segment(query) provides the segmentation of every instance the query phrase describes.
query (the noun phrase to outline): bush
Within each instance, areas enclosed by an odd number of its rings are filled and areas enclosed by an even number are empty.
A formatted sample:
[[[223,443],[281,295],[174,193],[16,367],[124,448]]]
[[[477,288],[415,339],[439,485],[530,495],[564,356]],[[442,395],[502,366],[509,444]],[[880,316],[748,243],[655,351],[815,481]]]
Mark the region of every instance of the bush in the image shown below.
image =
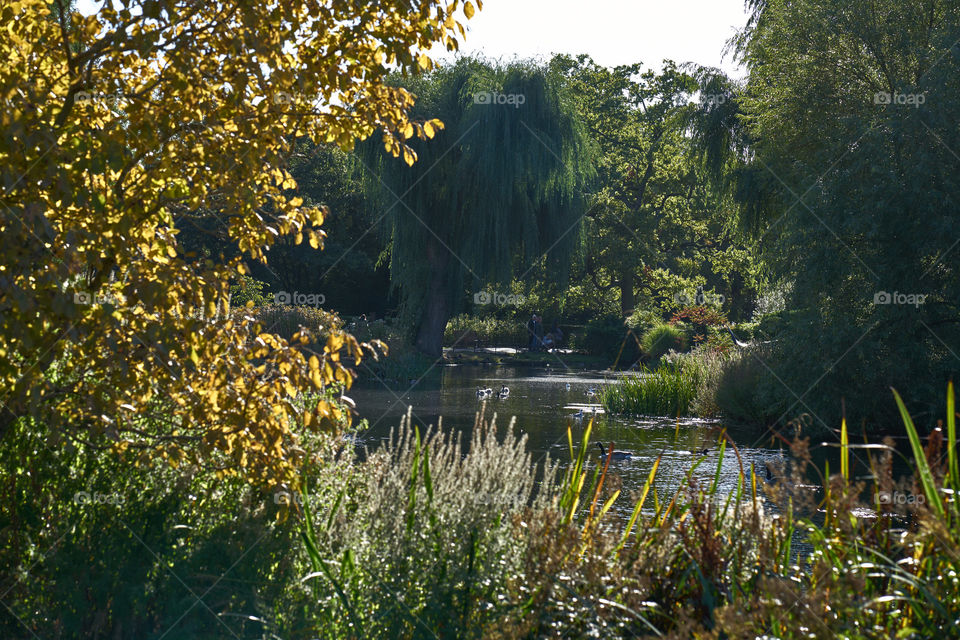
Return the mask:
[[[265,283],[247,275],[238,275],[238,281],[230,286],[230,303],[232,307],[245,307],[248,302],[255,307],[269,303],[268,295],[264,293]]]
[[[688,348],[688,336],[680,327],[670,324],[658,324],[651,328],[641,339],[641,346],[646,357],[650,360],[657,360],[670,351],[682,352]]]
[[[444,341],[445,346],[464,348],[472,348],[478,339],[484,346],[507,347],[523,348],[527,346],[529,341],[527,330],[524,322],[502,319],[494,317],[482,317],[463,314],[450,319],[445,330]]]
[[[289,341],[302,328],[308,329],[314,336],[314,347],[318,343],[326,340],[331,331],[343,328],[343,322],[336,313],[327,311],[316,307],[273,304],[268,304],[251,309],[236,309],[233,313],[246,314],[252,314],[263,327],[264,331],[270,331]]]
[[[690,352],[681,354],[669,353],[663,358],[664,362],[678,367],[696,380],[696,388],[694,397],[689,405],[689,414],[701,417],[716,417],[722,415],[722,410],[716,400],[717,389],[724,372],[732,359],[738,358],[739,354],[711,347],[708,341]]]
[[[610,315],[589,321],[586,326],[582,337],[576,341],[577,346],[582,349],[588,354],[608,358],[612,364],[616,361],[617,366],[621,368],[627,368],[638,360],[641,354],[637,345],[637,339],[629,334],[629,330],[622,317]]]
[[[166,631],[179,638],[260,638],[281,623],[274,608],[286,585],[295,582],[304,569],[290,549],[296,547],[296,527],[275,518],[277,508],[271,494],[256,490],[243,478],[202,473],[188,462],[175,469],[160,459],[155,466],[135,449],[115,453],[104,440],[89,444],[63,443],[48,448],[50,427],[22,419],[0,449],[0,475],[6,496],[0,509],[0,566],[4,566],[5,601],[19,620],[0,614],[0,638],[54,637],[71,638],[158,638]],[[204,606],[196,604],[202,593]]]
[[[770,378],[770,374],[756,356],[767,357],[762,347],[755,346],[753,352],[740,352],[727,361],[719,375],[713,382],[713,404],[719,413],[731,421],[752,425],[765,425],[772,419],[776,419],[775,408],[763,399],[766,383]]]
[[[316,573],[309,582],[316,599],[313,637],[336,638],[345,637],[388,638],[436,637],[432,629],[450,638],[473,638],[495,630],[512,607],[503,604],[509,582],[524,571],[524,544],[515,533],[515,524],[528,510],[545,511],[552,498],[554,467],[547,465],[538,491],[537,469],[525,447],[526,436],[514,437],[512,426],[500,439],[495,423],[478,420],[471,436],[469,453],[463,453],[459,436],[429,430],[422,435],[412,426],[409,414],[384,448],[356,466],[336,496],[328,496],[311,517],[307,538]]]

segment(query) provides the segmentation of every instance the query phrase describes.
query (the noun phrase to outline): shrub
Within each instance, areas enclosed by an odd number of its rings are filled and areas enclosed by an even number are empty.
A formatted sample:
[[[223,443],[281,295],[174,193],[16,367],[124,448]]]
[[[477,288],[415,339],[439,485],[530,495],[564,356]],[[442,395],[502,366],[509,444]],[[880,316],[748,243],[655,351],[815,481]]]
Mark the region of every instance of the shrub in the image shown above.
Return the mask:
[[[726,362],[718,377],[712,381],[713,389],[713,404],[724,417],[732,421],[753,425],[761,425],[777,418],[771,405],[763,400],[763,392],[771,375],[756,356],[765,357],[766,350],[756,346],[750,348],[756,351],[739,352]]]
[[[523,539],[515,535],[515,522],[529,510],[544,511],[552,499],[554,467],[547,465],[538,491],[537,470],[525,448],[526,436],[515,437],[512,426],[500,438],[494,421],[486,423],[480,415],[472,432],[469,453],[463,453],[459,436],[431,429],[422,434],[413,427],[409,413],[385,447],[358,465],[338,493],[319,504],[305,533],[315,571],[310,581],[316,600],[314,637],[411,638],[441,630],[446,638],[480,637],[485,630],[494,631],[506,612],[502,597],[511,578],[523,571],[524,557]]]
[[[582,339],[577,340],[576,344],[588,354],[608,358],[612,363],[616,360],[617,365],[622,368],[628,367],[639,359],[640,355],[636,339],[629,334],[629,330],[622,317],[610,315],[589,321],[586,325]]]
[[[274,606],[286,585],[296,581],[304,568],[288,550],[295,546],[297,530],[292,521],[278,522],[272,495],[253,488],[245,479],[229,475],[218,478],[191,465],[143,464],[134,448],[118,454],[105,442],[75,443],[48,448],[49,427],[22,418],[0,449],[0,475],[6,496],[0,509],[0,563],[4,576],[5,603],[16,616],[0,615],[0,638],[54,637],[71,638],[156,638],[169,629],[170,637],[215,639],[263,637],[280,623]],[[196,603],[202,593],[204,606]]]
[[[641,339],[641,346],[648,360],[656,360],[672,350],[679,352],[686,351],[688,344],[688,335],[680,328],[671,324],[658,324],[651,328]]]
[[[333,331],[342,329],[343,322],[336,313],[314,307],[273,304],[266,304],[251,310],[245,309],[235,309],[234,314],[251,314],[262,325],[264,330],[272,332],[289,341],[303,327],[315,332],[320,340],[324,340]]]
[[[469,348],[474,346],[475,341],[479,340],[484,346],[497,346],[525,347],[528,343],[528,334],[524,322],[492,317],[482,317],[463,314],[451,319],[447,324],[444,337],[444,345],[452,347]]]
[[[706,340],[712,328],[725,326],[728,321],[723,313],[714,308],[706,306],[692,306],[683,308],[671,317],[670,324],[676,325],[689,326],[693,334],[693,343],[699,343]]]
[[[232,284],[230,288],[230,303],[232,307],[244,307],[249,301],[253,307],[264,305],[269,302],[267,294],[264,293],[265,283],[247,275],[238,275],[238,281]]]
[[[731,360],[740,357],[738,353],[715,349],[707,342],[695,348],[691,352],[680,354],[673,352],[666,355],[662,361],[678,367],[696,380],[696,388],[694,397],[689,406],[689,414],[701,417],[715,417],[721,415],[722,411],[716,400],[717,389],[724,372]]]

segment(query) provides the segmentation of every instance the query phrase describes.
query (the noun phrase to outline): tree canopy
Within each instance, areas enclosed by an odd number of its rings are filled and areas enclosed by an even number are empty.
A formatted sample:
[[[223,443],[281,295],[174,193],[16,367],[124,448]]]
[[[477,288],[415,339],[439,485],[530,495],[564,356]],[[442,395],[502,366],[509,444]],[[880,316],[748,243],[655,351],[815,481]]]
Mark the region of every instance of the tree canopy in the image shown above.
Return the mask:
[[[360,359],[360,345],[346,334],[331,332],[322,351],[311,354],[263,329],[249,315],[224,316],[231,276],[249,271],[244,261],[264,261],[269,247],[285,236],[320,247],[324,209],[304,206],[286,162],[294,141],[301,138],[346,148],[379,130],[390,151],[414,161],[410,138],[432,131],[409,117],[413,95],[386,80],[399,69],[413,74],[432,68],[425,51],[437,43],[456,50],[460,15],[473,15],[472,2],[343,2],[203,3],[169,0],[109,3],[91,15],[52,10],[47,0],[20,0],[0,7],[5,34],[0,46],[0,175],[0,319],[0,436],[15,419],[31,415],[52,424],[51,440],[74,439],[111,446],[147,460],[162,457],[175,464],[194,461],[257,479],[292,480],[291,467],[304,453],[297,447],[296,426],[338,423],[344,409],[325,398],[302,405],[302,391],[351,384],[341,352]],[[222,264],[194,260],[180,249],[176,214],[201,208],[217,214],[242,253]]]
[[[395,160],[370,141],[363,149],[362,161],[368,170],[368,185],[382,207],[373,214],[390,244],[391,279],[400,290],[406,312],[417,325],[417,347],[429,354],[439,356],[446,321],[465,302],[468,286],[475,292],[486,283],[503,282],[544,260],[561,276],[576,241],[583,212],[584,193],[592,173],[590,142],[558,78],[537,65],[520,63],[498,66],[473,59],[465,59],[420,78],[398,78],[398,82],[418,97],[412,115],[438,117],[444,128],[425,126],[434,139],[411,142],[421,160],[411,168]]]
[[[960,194],[955,176],[960,165],[960,106],[955,99],[960,89],[960,6],[950,1],[865,2],[860,0],[783,2],[774,0],[753,5],[753,18],[737,44],[750,73],[728,148],[739,165],[735,189],[743,206],[745,227],[752,227],[771,273],[788,290],[788,320],[764,385],[783,416],[807,411],[821,427],[838,424],[843,396],[851,417],[874,424],[889,414],[888,387],[911,388],[921,411],[939,406],[943,381],[960,370],[960,271],[956,268]]]

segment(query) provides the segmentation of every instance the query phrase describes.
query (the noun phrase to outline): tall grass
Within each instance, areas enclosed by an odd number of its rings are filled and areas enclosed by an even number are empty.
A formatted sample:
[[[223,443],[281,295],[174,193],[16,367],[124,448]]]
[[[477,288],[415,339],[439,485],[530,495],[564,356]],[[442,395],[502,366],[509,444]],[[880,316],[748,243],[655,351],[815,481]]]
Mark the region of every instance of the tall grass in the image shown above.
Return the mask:
[[[643,335],[640,342],[644,353],[649,360],[657,360],[671,351],[681,352],[686,350],[688,343],[688,336],[684,330],[672,324],[661,323],[653,326]]]
[[[677,364],[665,363],[651,371],[645,367],[639,375],[624,378],[614,384],[604,386],[600,393],[600,401],[606,412],[615,414],[668,416],[689,415],[696,395],[700,378],[696,373]]]
[[[893,446],[852,444],[845,423],[841,424],[841,473],[822,469],[821,492],[804,489],[811,468],[807,441],[794,441],[792,464],[771,468],[773,481],[761,480],[726,435],[719,440],[716,467],[709,473],[696,473],[704,458],[692,461],[679,488],[666,493],[658,482],[662,456],[652,461],[644,483],[627,511],[610,508],[624,498],[613,464],[593,461],[590,424],[577,440],[567,431],[570,460],[561,477],[549,473],[537,490],[531,463],[519,440],[499,440],[479,422],[469,454],[438,433],[422,437],[408,426],[386,451],[360,467],[359,483],[312,516],[306,535],[315,566],[317,629],[321,637],[457,638],[462,637],[533,638],[547,637],[674,638],[914,638],[955,637],[960,611],[960,518],[954,390],[948,389],[946,432],[936,428],[924,442],[897,394],[896,398],[910,442],[916,474],[911,478],[893,481]],[[724,460],[732,456],[739,470],[734,490],[721,490],[719,479]],[[874,473],[865,482],[850,471],[856,455],[866,455]],[[903,504],[881,497],[902,490],[916,498]],[[488,487],[499,508],[477,499],[479,487]],[[802,538],[807,550],[800,554],[795,543]]]

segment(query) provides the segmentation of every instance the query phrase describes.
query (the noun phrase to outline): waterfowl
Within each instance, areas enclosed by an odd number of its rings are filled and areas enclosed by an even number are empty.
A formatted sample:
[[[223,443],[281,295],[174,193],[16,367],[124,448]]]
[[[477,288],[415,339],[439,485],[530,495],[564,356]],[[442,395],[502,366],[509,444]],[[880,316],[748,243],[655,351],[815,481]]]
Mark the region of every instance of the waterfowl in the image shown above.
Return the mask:
[[[631,451],[618,450],[614,450],[611,455],[613,460],[630,459],[633,455]],[[602,443],[598,442],[596,443],[600,450],[600,454],[601,458],[605,460],[608,456],[607,450],[603,447]]]
[[[593,397],[595,396],[597,391],[595,387],[591,387],[586,390],[586,395],[589,397]]]
[[[580,409],[577,413],[573,414],[573,418],[577,420],[582,420],[583,416],[584,418],[584,413],[583,409]]]
[[[478,398],[486,397],[492,395],[493,391],[489,388],[482,388],[478,387],[476,394]]]
[[[501,389],[497,394],[498,398],[503,399],[509,396],[510,391],[509,388],[504,385],[503,384]]]
[[[709,448],[703,448],[705,449],[700,449],[692,450],[690,453],[693,455],[705,455],[709,452]]]
[[[570,383],[566,383],[565,386],[565,388],[568,392],[571,388],[571,387]]]

